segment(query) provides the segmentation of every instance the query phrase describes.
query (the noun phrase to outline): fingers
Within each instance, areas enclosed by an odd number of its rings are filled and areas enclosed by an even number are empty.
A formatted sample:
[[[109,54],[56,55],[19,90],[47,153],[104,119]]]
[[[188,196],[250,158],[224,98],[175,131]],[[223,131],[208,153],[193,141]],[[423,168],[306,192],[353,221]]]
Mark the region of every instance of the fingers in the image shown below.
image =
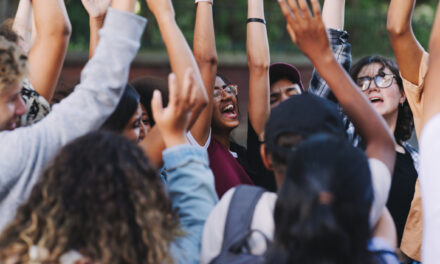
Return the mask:
[[[304,0],[298,0],[299,6],[300,9],[303,16],[305,20],[310,20],[312,18],[307,2]]]
[[[160,120],[161,120],[161,115],[163,111],[163,106],[161,93],[159,90],[155,90],[153,93],[153,97],[151,103],[151,108],[154,120],[157,122]]]
[[[299,23],[300,23],[303,17],[302,16],[301,12],[300,12],[297,4],[297,0],[287,0],[288,4],[289,7],[294,16],[296,22]]]
[[[168,77],[169,93],[169,103],[172,104],[176,104],[177,99],[179,95],[177,80],[176,76],[174,73],[170,73]]]
[[[311,0],[311,2],[313,13],[315,19],[321,19],[321,8],[319,3],[318,0]]]
[[[186,71],[184,81],[184,86],[186,86],[186,94],[185,92],[187,107],[191,109],[194,105],[198,96],[199,90],[200,88],[195,80],[196,80],[195,74],[191,68],[190,68]]]
[[[295,32],[294,31],[288,23],[287,28],[287,30],[292,40],[292,42],[296,44],[297,43],[296,36]]]
[[[188,68],[185,73],[183,82],[182,93],[182,100],[185,104],[189,103],[190,97],[191,99],[191,95],[193,88],[194,80],[193,76],[193,72],[191,68]]]
[[[283,14],[286,19],[288,24],[295,24],[295,20],[289,6],[288,5],[286,1],[288,0],[278,0],[278,2],[282,11]]]

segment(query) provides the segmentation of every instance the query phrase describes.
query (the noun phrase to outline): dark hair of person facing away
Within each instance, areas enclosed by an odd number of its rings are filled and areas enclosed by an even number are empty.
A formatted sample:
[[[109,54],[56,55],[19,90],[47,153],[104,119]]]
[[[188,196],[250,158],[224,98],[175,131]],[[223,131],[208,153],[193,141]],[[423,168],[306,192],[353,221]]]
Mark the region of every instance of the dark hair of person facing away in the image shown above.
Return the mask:
[[[45,171],[33,190],[27,202],[20,207],[14,219],[0,236],[0,262],[9,264],[8,260],[17,260],[12,263],[26,263],[30,261],[29,250],[34,245],[49,252],[41,263],[57,263],[61,255],[74,249],[93,263],[171,263],[170,250],[170,242],[182,234],[178,227],[178,219],[172,211],[170,201],[164,191],[159,177],[141,149],[127,139],[112,132],[99,131],[86,135],[65,146]]]
[[[368,56],[361,59],[355,64],[351,67],[350,74],[355,83],[359,73],[363,67],[372,63],[378,63],[382,65],[381,71],[385,67],[391,70],[395,77],[396,82],[401,92],[403,92],[403,84],[397,64],[393,61],[384,57],[376,55]],[[399,143],[406,141],[411,137],[413,131],[414,125],[413,117],[411,109],[407,100],[403,104],[399,104],[398,109],[398,116],[395,130],[394,134],[395,140]]]
[[[163,105],[166,107],[168,103],[168,82],[162,79],[154,77],[147,76],[137,79],[130,83],[136,90],[140,97],[140,102],[145,109],[146,109],[151,127],[153,127],[155,124],[151,108],[151,102],[153,95],[154,90],[158,90],[161,92]]]
[[[333,263],[341,264],[374,263],[372,254],[367,249],[367,243],[370,238],[369,213],[373,198],[373,193],[370,172],[367,158],[363,151],[352,146],[345,139],[326,134],[318,134],[307,139],[294,148],[288,160],[288,166],[286,176],[278,196],[274,212],[275,230],[273,247],[268,253],[268,263]]]
[[[123,131],[130,119],[136,111],[138,107],[140,100],[139,94],[136,91],[130,84],[127,84],[124,90],[124,92],[116,108],[112,114],[107,119],[102,126],[101,129],[115,132],[119,133]]]

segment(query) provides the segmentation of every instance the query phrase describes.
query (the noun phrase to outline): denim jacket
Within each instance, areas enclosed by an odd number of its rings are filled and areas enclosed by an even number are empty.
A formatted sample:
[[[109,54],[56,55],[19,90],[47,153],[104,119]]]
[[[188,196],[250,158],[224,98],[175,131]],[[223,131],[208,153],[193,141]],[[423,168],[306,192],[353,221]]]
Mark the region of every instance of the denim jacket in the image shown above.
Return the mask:
[[[166,149],[163,153],[164,166],[163,171],[166,175],[166,187],[172,203],[173,210],[176,211],[179,217],[181,227],[186,234],[182,237],[178,238],[171,246],[171,253],[175,263],[199,263],[199,259],[202,233],[205,222],[208,216],[218,201],[214,186],[214,178],[209,166],[207,151],[190,145],[180,145]]]

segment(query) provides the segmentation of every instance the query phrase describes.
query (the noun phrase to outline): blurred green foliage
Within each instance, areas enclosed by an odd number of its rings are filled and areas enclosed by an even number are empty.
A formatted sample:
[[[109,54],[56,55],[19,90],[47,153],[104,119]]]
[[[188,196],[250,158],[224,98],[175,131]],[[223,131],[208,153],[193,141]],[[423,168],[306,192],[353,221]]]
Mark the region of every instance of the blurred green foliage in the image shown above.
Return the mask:
[[[345,27],[350,34],[350,41],[353,47],[353,55],[357,57],[373,53],[393,56],[386,29],[386,19],[389,1],[377,0],[351,0],[346,3]],[[224,1],[216,0],[214,6],[214,19],[218,52],[245,52],[247,7],[247,0],[236,0]],[[280,53],[299,54],[299,50],[292,44],[285,28],[285,21],[276,0],[265,0],[265,11],[267,23],[267,28],[271,52]],[[70,47],[71,50],[88,50],[89,29],[88,17],[79,0],[66,2],[71,21],[73,26],[73,30]],[[435,14],[436,0],[422,0],[417,2],[413,20],[413,24],[415,35],[422,45],[426,48]],[[174,0],[177,21],[179,25],[190,44],[192,42],[195,14],[194,0]],[[139,12],[148,18],[149,22],[142,40],[142,48],[146,50],[163,51],[164,47],[159,30],[155,21],[144,1],[140,1]]]

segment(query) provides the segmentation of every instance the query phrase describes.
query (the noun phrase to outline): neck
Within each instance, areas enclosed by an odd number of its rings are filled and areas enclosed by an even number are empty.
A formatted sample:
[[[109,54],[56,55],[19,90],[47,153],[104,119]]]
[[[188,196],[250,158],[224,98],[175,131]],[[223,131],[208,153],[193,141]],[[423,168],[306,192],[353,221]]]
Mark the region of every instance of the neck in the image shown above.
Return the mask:
[[[388,125],[388,126],[393,134],[393,136],[396,128],[398,113],[397,111],[388,115],[383,116],[383,117]]]
[[[213,132],[212,135],[213,138],[217,141],[223,146],[228,149],[230,148],[230,143],[229,139],[230,133],[217,133]]]

